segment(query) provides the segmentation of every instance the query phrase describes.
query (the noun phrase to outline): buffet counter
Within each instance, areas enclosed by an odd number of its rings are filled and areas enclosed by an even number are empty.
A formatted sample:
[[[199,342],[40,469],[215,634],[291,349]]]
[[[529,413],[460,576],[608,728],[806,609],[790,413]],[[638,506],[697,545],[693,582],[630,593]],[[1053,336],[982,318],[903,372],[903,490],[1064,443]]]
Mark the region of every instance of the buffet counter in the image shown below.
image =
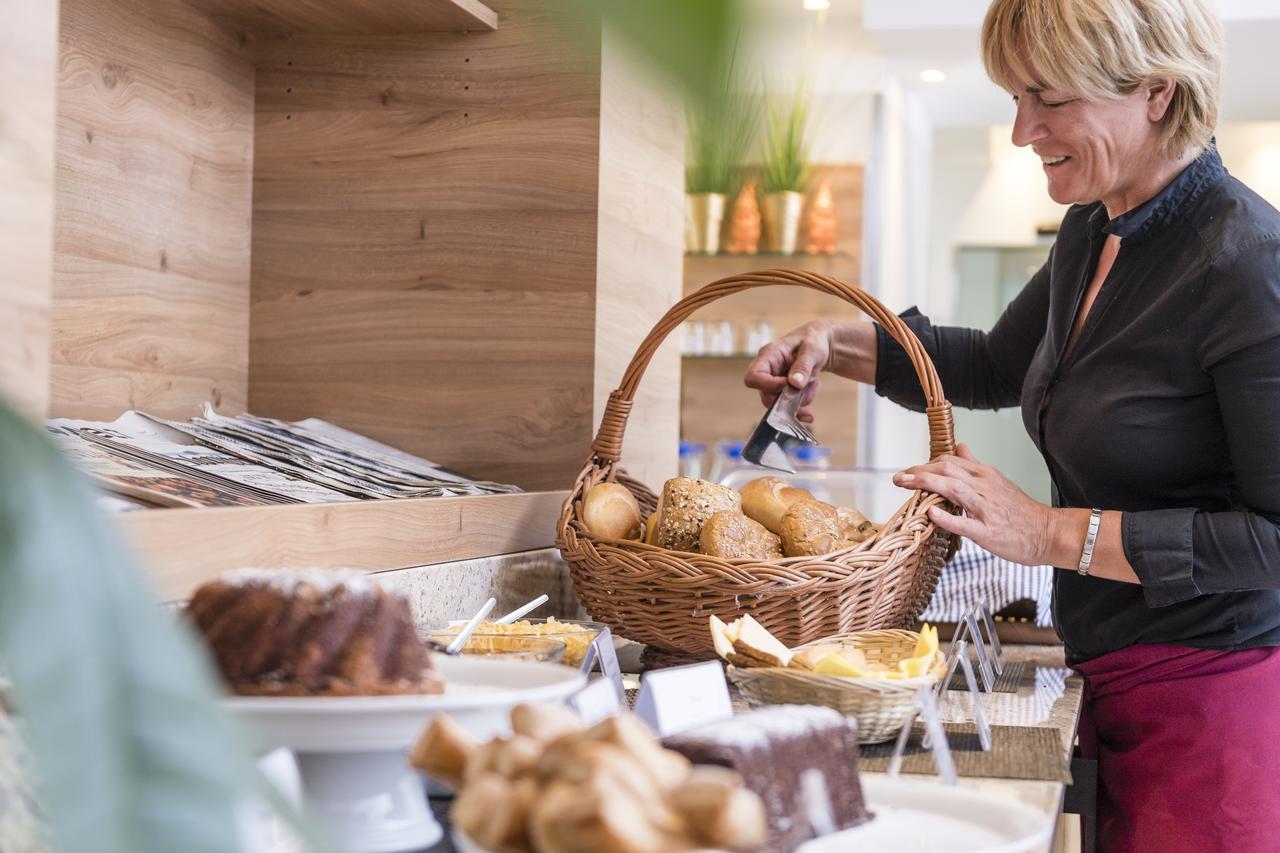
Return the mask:
[[[1042,728],[1053,730],[1063,765],[1069,767],[1082,701],[1083,680],[1066,667],[1061,646],[1006,645],[1004,649],[1006,665],[1022,667],[1014,692],[982,693],[982,706],[990,725],[994,727]],[[1042,814],[1047,829],[1057,827],[1067,783],[1058,781],[960,776],[958,785],[988,794],[1020,802]],[[944,723],[964,724],[972,722],[967,691],[948,691],[947,699],[940,704],[940,715]],[[450,799],[433,798],[431,805],[438,819],[447,826]],[[447,838],[430,849],[430,853],[452,853],[455,849]],[[745,711],[748,707],[735,692],[735,711]],[[882,776],[886,774],[867,768],[864,758],[863,776]],[[636,677],[629,675],[624,678],[629,687],[639,686]],[[1051,840],[1043,849],[1048,851],[1057,849]]]
[[[1026,668],[1015,693],[983,694],[981,703],[991,726],[1013,725],[1050,728],[1058,733],[1065,762],[1069,767],[1082,705],[1083,679],[1065,666],[1064,652],[1061,646],[1026,645],[1004,645],[1005,660],[1009,663],[1022,662]],[[1048,824],[1055,825],[1061,812],[1066,785],[1059,782],[961,777],[960,785],[1020,801],[1042,812]],[[968,699],[961,693],[952,690],[950,695],[962,701],[946,701],[940,710],[944,722],[969,722]]]

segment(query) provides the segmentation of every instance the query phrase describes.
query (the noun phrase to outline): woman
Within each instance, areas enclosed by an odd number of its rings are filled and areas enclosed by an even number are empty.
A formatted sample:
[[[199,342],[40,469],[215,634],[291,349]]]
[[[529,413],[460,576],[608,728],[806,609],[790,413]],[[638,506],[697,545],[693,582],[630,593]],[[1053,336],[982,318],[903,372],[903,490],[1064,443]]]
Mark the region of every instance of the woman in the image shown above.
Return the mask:
[[[1025,426],[1045,458],[1053,483],[1053,507],[1039,504],[965,450],[900,472],[896,484],[939,492],[966,510],[963,517],[934,512],[932,521],[1015,563],[1055,565],[1054,616],[1071,664],[1086,677],[1086,709],[1080,742],[1100,762],[1099,842],[1107,850],[1271,851],[1280,848],[1280,652],[1280,213],[1225,172],[1214,146],[1222,42],[1219,24],[1203,0],[995,0],[984,22],[981,45],[988,74],[1012,95],[1017,109],[1012,142],[1040,154],[1052,199],[1070,204],[1049,258],[989,332],[935,326],[913,310],[903,317],[927,347],[952,403],[976,409],[1021,405]],[[924,402],[904,351],[871,323],[805,325],[762,349],[745,378],[768,401],[788,381],[800,388],[822,369],[875,385],[879,394],[919,410]]]

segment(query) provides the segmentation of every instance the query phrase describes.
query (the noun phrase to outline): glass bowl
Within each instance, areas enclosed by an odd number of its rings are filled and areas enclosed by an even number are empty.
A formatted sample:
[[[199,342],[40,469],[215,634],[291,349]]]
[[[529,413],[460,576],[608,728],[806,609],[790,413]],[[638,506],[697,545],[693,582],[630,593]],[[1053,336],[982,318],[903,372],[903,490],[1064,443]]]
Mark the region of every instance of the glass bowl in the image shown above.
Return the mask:
[[[490,622],[481,623],[476,634],[489,634],[499,636],[548,637],[563,641],[565,648],[562,664],[583,670],[589,658],[590,645],[607,627],[602,623],[583,620],[572,620],[547,617],[545,618],[521,619],[507,625],[500,625]],[[456,634],[466,622],[457,621],[442,629],[434,629],[422,635],[438,639],[438,635]]]
[[[467,642],[459,652],[465,655],[477,655],[512,660],[561,663],[566,653],[567,644],[559,638],[477,632],[469,637]],[[418,632],[423,639],[446,645],[456,637],[457,629],[425,630]]]

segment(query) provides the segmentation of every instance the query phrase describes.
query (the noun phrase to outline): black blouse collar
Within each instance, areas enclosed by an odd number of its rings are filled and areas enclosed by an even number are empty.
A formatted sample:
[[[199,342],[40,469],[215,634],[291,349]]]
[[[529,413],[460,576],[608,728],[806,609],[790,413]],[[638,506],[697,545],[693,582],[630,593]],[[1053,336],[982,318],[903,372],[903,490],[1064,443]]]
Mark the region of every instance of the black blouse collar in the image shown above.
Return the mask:
[[[1096,210],[1089,216],[1093,230],[1117,235],[1126,243],[1135,243],[1157,234],[1182,214],[1204,190],[1216,183],[1227,174],[1216,147],[1216,140],[1211,140],[1205,151],[1190,164],[1156,195],[1137,207],[1108,221],[1105,205],[1098,201]]]

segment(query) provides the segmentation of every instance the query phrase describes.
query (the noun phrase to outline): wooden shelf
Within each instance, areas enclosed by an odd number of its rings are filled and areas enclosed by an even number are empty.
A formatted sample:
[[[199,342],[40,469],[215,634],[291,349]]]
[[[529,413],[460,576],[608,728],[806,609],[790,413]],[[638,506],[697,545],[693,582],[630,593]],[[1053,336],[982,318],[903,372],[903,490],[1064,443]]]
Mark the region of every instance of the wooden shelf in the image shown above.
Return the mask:
[[[473,30],[497,30],[497,13],[477,0],[194,0],[198,7],[217,17],[228,19],[251,30],[276,34],[284,32],[297,33],[367,35],[431,32],[459,32]]]
[[[148,565],[148,575],[157,593],[166,599],[184,598],[198,585],[224,571],[243,567],[292,568],[315,566],[352,568],[377,571],[545,548],[554,540],[554,528],[568,491],[547,491],[500,495],[407,499],[223,509],[159,509],[130,512],[119,517],[126,534]]]

